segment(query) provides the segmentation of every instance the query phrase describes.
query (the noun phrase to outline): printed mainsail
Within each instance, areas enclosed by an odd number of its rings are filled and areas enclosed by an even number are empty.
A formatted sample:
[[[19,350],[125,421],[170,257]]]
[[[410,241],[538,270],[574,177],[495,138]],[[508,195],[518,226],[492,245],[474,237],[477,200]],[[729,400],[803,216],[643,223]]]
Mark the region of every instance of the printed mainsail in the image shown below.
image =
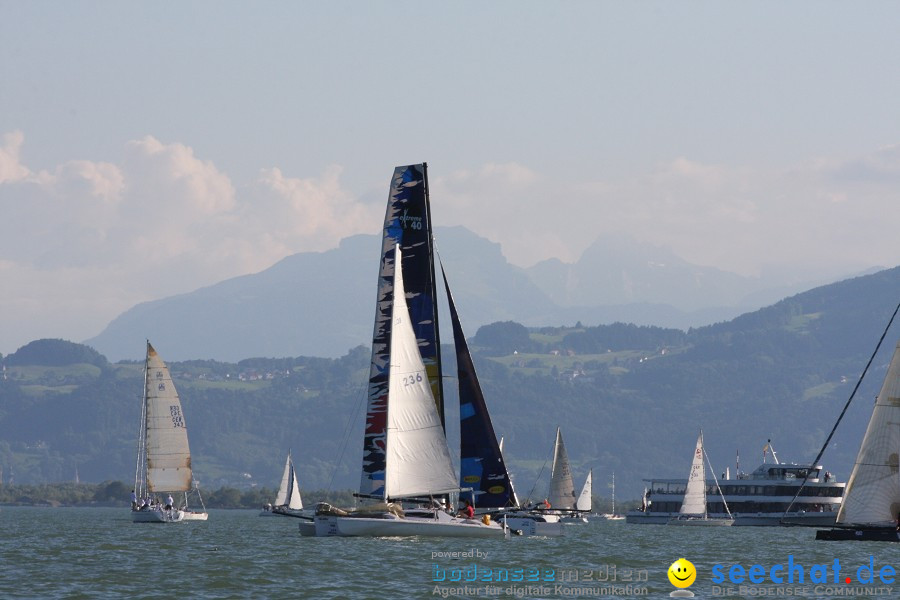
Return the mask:
[[[437,495],[459,490],[448,446],[416,340],[407,306],[402,270],[394,269],[394,296],[390,342],[389,407],[387,413],[386,440],[386,465],[384,495],[385,500],[404,497]],[[402,252],[397,245],[396,254],[398,263]]]
[[[402,253],[401,267],[412,328],[425,369],[441,425],[444,421],[442,378],[440,359],[432,231],[427,178],[427,165],[423,164],[395,167],[392,178],[384,225],[369,382],[367,412],[363,446],[363,466],[360,487],[361,495],[384,496],[385,446],[387,419],[387,398],[390,375],[390,358],[391,314],[394,298],[393,280],[394,272],[393,258],[395,245],[399,245]]]
[[[858,453],[836,520],[837,524],[895,527],[900,511],[900,475],[898,471],[898,454],[900,450],[900,343],[895,350]]]
[[[148,341],[147,350],[145,381],[145,441],[144,448],[146,463],[146,485],[149,492],[167,492],[190,491],[192,482],[191,460],[186,426],[180,401],[168,368]]]
[[[574,483],[566,450],[561,434],[560,428],[557,428],[553,462],[551,472],[550,490],[548,499],[552,509],[569,510],[575,509],[576,500]]]
[[[460,411],[460,488],[472,488],[471,496],[464,492],[463,497],[469,497],[478,508],[502,508],[518,505],[512,485],[477,376],[443,266],[442,271],[452,324],[457,365]]]

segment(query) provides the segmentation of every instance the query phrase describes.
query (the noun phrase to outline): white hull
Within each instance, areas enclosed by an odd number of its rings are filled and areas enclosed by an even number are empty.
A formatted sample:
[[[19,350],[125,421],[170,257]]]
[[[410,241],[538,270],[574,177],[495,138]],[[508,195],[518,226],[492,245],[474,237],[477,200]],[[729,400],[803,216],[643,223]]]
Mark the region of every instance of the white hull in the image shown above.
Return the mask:
[[[436,512],[434,518],[409,517],[401,517],[388,513],[384,514],[382,518],[316,515],[314,522],[316,537],[340,536],[345,537],[391,537],[414,536],[483,538],[502,538],[508,536],[508,530],[494,521],[486,525],[481,520],[457,518],[442,512]],[[305,525],[301,523],[300,528],[303,535]]]
[[[197,512],[190,510],[184,511],[183,521],[204,521],[208,520],[208,513],[204,512]]]
[[[555,537],[563,535],[563,529],[562,525],[559,521],[551,522],[529,517],[524,517],[506,516],[505,521],[511,533],[526,536],[532,536]]]
[[[179,522],[183,520],[185,515],[184,511],[172,509],[153,509],[149,510],[132,510],[132,521],[135,523],[160,523]]]
[[[282,507],[275,507],[270,510],[264,508],[259,512],[258,516],[262,517],[281,516],[297,517],[302,516],[309,516],[301,510],[295,510]]]
[[[560,522],[566,524],[581,524],[588,523],[587,517],[582,515],[577,515],[575,516],[566,516],[560,518]]]

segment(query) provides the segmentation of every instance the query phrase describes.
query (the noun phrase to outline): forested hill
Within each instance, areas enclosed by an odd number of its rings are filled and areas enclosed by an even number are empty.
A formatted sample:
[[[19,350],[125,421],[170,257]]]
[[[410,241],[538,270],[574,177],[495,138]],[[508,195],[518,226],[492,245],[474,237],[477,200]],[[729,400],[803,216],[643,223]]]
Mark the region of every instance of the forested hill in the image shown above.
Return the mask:
[[[560,424],[578,480],[593,468],[596,495],[603,495],[614,471],[619,498],[637,497],[646,477],[686,477],[698,429],[703,428],[707,450],[717,470],[734,466],[739,451],[742,470],[752,470],[762,458],[762,448],[770,438],[781,460],[810,460],[816,455],[900,298],[900,269],[896,268],[811,290],[731,321],[687,331],[621,324],[594,326],[527,328],[508,321],[481,327],[470,340],[481,382],[521,495],[540,494],[546,489],[554,428]],[[203,486],[276,486],[287,450],[292,449],[303,487],[340,489],[357,486],[369,348],[357,347],[338,359],[302,357],[273,359],[251,358],[235,363],[191,361],[169,363],[182,398],[192,446],[195,474]],[[38,340],[5,357],[0,388],[0,462],[3,483],[34,483],[71,480],[77,470],[82,481],[128,480],[133,477],[143,366],[135,361],[111,364],[87,347],[58,340]],[[893,328],[824,460],[827,469],[846,479],[900,330]],[[447,428],[453,446],[457,435],[455,407],[450,401]],[[445,366],[447,396],[453,398],[455,368],[451,363]],[[164,360],[167,348],[157,348]]]

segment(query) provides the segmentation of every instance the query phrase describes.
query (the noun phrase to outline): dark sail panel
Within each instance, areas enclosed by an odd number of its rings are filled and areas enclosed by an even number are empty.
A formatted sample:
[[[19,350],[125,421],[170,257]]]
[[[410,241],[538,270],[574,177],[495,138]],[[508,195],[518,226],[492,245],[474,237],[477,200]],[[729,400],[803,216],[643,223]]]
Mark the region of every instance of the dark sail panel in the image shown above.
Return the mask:
[[[492,424],[459,319],[446,277],[442,267],[443,275],[452,323],[456,353],[459,388],[460,412],[460,487],[474,489],[474,506],[481,508],[500,508],[514,506],[518,504]],[[460,498],[467,498],[465,491]]]
[[[444,419],[436,298],[436,284],[433,257],[433,243],[427,180],[427,166],[423,164],[396,167],[392,179],[384,225],[369,383],[367,415],[364,435],[363,464],[360,493],[367,495],[383,495],[384,487],[386,418],[390,353],[391,311],[393,299],[394,249],[397,243],[401,248],[403,276],[410,316],[442,423]]]

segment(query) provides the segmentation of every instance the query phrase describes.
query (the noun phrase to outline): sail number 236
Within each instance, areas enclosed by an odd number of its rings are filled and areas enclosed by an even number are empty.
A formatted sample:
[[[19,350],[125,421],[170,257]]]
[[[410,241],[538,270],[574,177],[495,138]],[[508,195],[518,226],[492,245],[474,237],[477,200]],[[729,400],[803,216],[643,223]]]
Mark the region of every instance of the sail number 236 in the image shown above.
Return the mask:
[[[402,377],[402,381],[404,386],[408,386],[413,385],[423,380],[422,373],[416,373],[408,375]]]

